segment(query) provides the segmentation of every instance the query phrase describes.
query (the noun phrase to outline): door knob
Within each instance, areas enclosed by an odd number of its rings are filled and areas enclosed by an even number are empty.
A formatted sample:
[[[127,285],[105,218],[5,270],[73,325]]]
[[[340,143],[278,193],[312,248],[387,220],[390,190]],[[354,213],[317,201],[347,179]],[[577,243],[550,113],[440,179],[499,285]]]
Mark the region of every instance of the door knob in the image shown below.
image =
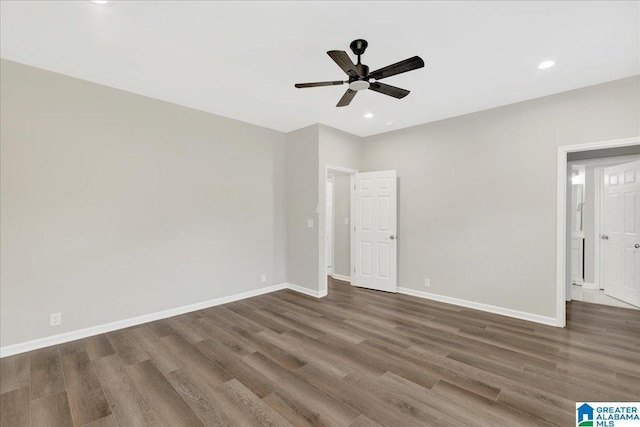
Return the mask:
[[[393,239],[394,241],[395,237],[394,235],[390,235],[389,237],[392,241]]]
[[[640,244],[637,243],[633,246],[637,249],[640,248]]]
[[[600,239],[608,240],[609,238],[609,236],[604,234],[603,233],[600,237],[602,238]]]

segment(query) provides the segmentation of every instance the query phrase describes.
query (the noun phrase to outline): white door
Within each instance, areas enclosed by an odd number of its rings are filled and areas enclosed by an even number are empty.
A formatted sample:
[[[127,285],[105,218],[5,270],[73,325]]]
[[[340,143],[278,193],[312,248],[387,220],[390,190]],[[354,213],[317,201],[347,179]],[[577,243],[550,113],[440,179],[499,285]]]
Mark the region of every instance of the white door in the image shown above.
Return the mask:
[[[603,241],[604,256],[603,260],[604,278],[604,290],[605,294],[640,307],[640,160],[616,166],[604,168],[604,177],[603,230],[600,237]]]
[[[355,179],[353,224],[354,228],[354,281],[352,285],[373,289],[391,292],[397,292],[396,264],[397,242],[397,199],[396,170],[354,174]]]

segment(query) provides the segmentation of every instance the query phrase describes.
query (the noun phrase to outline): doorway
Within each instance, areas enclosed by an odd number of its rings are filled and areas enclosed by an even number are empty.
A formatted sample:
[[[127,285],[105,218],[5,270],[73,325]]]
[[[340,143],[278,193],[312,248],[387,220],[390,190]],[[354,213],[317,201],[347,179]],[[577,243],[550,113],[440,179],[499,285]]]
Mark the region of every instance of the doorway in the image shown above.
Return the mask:
[[[353,260],[351,244],[353,235],[351,224],[353,208],[351,197],[351,189],[353,185],[353,178],[358,170],[336,166],[326,165],[325,169],[324,190],[324,201],[325,208],[322,212],[321,225],[320,229],[322,234],[320,238],[324,243],[324,247],[320,252],[320,284],[321,294],[328,292],[328,277],[351,284],[352,258]]]
[[[604,157],[596,151],[614,149],[619,153],[632,154],[637,154],[640,143],[640,137],[634,137],[625,139],[582,144],[558,147],[557,164],[557,247],[556,252],[557,256],[556,263],[556,326],[562,327],[566,326],[566,307],[565,302],[571,294],[571,269],[570,246],[572,237],[571,228],[568,224],[567,216],[571,213],[571,179],[573,171],[568,164],[568,157],[570,153],[583,153],[584,159]]]
[[[640,253],[635,254],[635,240],[640,240],[634,230],[640,227],[634,214],[636,209],[636,205],[624,207],[628,202],[638,196],[638,184],[635,178],[640,175],[640,154],[627,155],[626,152],[640,149],[640,147],[629,147],[629,150],[618,152],[616,156],[609,156],[616,153],[616,149],[589,151],[569,154],[567,170],[570,176],[569,181],[567,226],[570,236],[568,252],[570,275],[570,284],[567,288],[566,299],[632,309],[637,309],[638,302],[634,295],[626,295],[628,289],[633,289],[635,263],[634,258],[640,259]],[[627,249],[617,241],[624,238],[634,240],[626,243]],[[625,270],[625,263],[629,274],[619,273]],[[624,236],[617,232],[618,228],[622,229]],[[624,225],[614,224],[616,219]],[[606,157],[593,157],[599,154]]]

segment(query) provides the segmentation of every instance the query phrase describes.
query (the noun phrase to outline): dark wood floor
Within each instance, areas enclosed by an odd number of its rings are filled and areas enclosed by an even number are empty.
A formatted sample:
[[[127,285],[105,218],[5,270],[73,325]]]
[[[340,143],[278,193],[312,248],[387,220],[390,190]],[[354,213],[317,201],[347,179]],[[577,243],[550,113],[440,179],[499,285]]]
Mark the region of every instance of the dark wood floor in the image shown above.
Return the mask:
[[[329,296],[320,300],[289,291],[282,291],[0,360],[1,426],[148,426],[253,425],[394,426],[522,426],[575,425],[575,401],[640,401],[640,312],[576,302],[568,304],[568,328],[559,329],[411,297],[358,289],[340,282],[331,282]]]

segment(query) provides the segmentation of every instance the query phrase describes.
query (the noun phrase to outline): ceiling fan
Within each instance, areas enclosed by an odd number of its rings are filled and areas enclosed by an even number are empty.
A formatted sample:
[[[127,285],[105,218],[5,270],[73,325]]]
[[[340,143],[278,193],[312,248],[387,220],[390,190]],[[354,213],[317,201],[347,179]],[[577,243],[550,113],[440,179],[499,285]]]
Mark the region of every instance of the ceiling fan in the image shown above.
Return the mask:
[[[302,88],[326,86],[340,85],[347,83],[349,87],[336,106],[341,107],[348,106],[358,91],[367,89],[400,99],[408,95],[410,91],[382,83],[377,82],[380,80],[398,74],[410,71],[424,67],[424,61],[418,56],[413,57],[379,69],[369,73],[369,67],[361,63],[361,56],[365,51],[368,45],[367,41],[362,39],[357,39],[350,44],[350,48],[357,57],[357,64],[353,63],[348,54],[344,51],[334,50],[326,52],[349,77],[347,81],[334,81],[307,83],[299,83],[295,84],[295,88]]]

